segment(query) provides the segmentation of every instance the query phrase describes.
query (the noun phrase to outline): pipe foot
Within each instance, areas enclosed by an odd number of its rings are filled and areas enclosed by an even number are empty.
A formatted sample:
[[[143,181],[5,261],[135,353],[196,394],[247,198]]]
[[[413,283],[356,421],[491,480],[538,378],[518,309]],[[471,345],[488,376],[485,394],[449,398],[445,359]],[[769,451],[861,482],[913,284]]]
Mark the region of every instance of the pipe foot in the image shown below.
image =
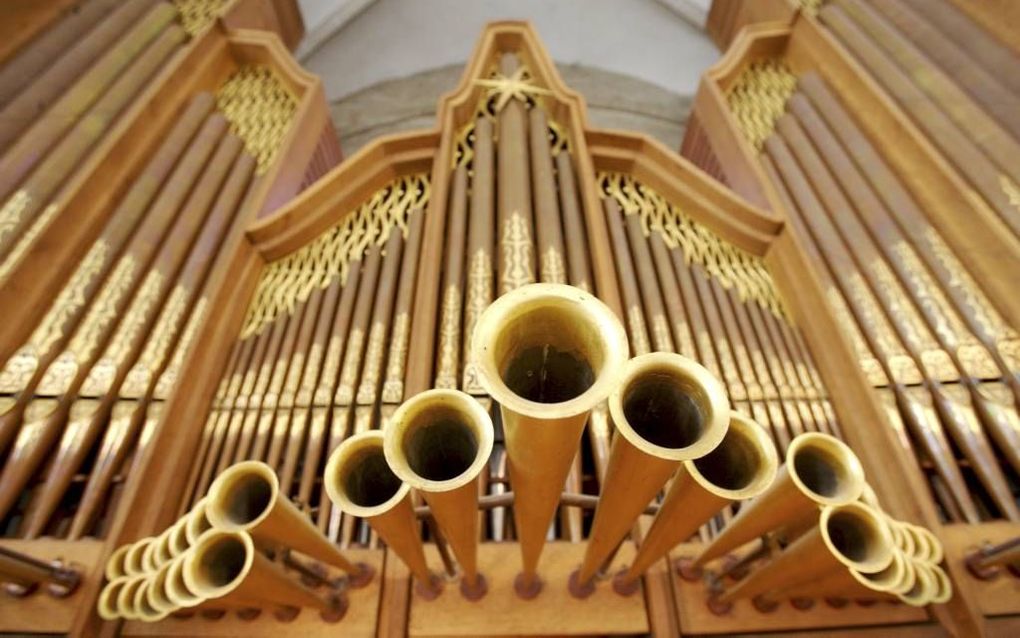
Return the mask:
[[[790,599],[791,606],[800,611],[807,611],[814,607],[815,601],[812,599],[804,597],[796,597]]]
[[[703,568],[699,565],[695,565],[693,557],[680,557],[674,561],[674,568],[679,576],[683,579],[690,582],[697,582],[701,580],[704,574]]]
[[[879,601],[873,600],[864,599],[860,599],[855,601],[858,606],[865,607],[870,607],[875,605]]]
[[[341,595],[330,596],[330,608],[322,610],[319,615],[325,622],[334,623],[338,622],[344,618],[349,608],[349,603],[346,597]]]
[[[712,614],[721,616],[729,614],[732,610],[733,606],[732,603],[720,601],[717,597],[713,596],[707,599],[706,604]]]
[[[540,578],[536,574],[529,577],[523,572],[515,576],[514,585],[514,590],[517,596],[524,600],[531,600],[538,596],[542,589],[543,584]]]
[[[415,594],[427,601],[435,600],[441,594],[443,587],[442,582],[437,575],[431,574],[429,583],[424,583],[417,579],[415,585]]]
[[[274,617],[281,622],[290,622],[297,618],[300,613],[301,609],[293,606],[281,606],[274,613]]]
[[[222,618],[226,615],[226,610],[220,609],[207,609],[200,612],[199,613],[202,617],[211,620],[218,620]]]
[[[779,603],[759,595],[753,598],[751,602],[755,609],[761,613],[772,613],[779,607]]]
[[[360,562],[356,564],[358,571],[354,574],[349,575],[347,579],[349,586],[355,589],[362,588],[370,584],[374,577],[375,573],[375,569],[370,565],[364,562]]]
[[[842,598],[825,598],[825,603],[831,607],[838,609],[842,609],[848,605],[850,601],[846,599]]]
[[[241,609],[236,612],[237,617],[245,621],[250,621],[254,620],[260,616],[261,610],[257,608],[248,608],[244,609]]]
[[[720,577],[726,577],[735,580],[740,580],[746,576],[749,572],[749,563],[744,561],[732,554],[728,554],[723,560],[720,573]]]
[[[461,595],[466,599],[473,602],[481,599],[487,594],[488,590],[487,582],[483,574],[478,573],[476,577],[474,586],[469,586],[466,580],[462,579],[459,586]]]
[[[578,581],[579,571],[575,569],[570,575],[568,581],[568,591],[574,598],[585,599],[591,596],[595,591],[594,579],[590,579],[583,584]]]
[[[639,591],[641,586],[640,578],[636,578],[628,582],[625,578],[628,569],[624,568],[618,572],[612,581],[612,585],[614,592],[621,596],[627,597],[633,595]]]

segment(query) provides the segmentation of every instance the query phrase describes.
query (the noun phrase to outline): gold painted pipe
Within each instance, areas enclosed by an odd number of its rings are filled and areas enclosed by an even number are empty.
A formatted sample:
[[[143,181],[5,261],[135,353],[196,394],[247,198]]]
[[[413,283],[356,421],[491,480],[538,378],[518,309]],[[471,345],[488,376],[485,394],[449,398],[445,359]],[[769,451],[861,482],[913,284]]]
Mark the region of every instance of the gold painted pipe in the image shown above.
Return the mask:
[[[135,604],[136,595],[143,584],[146,580],[146,576],[133,576],[128,578],[122,587],[118,590],[114,605],[115,616],[129,620],[137,620],[140,616],[137,608]]]
[[[204,599],[217,605],[255,607],[269,604],[300,608],[313,607],[328,613],[337,611],[337,601],[318,594],[291,576],[279,565],[256,550],[251,535],[242,531],[223,531],[215,529],[205,533],[183,561],[183,579],[188,589]]]
[[[613,440],[607,469],[582,564],[571,578],[571,590],[576,596],[592,593],[591,581],[649,503],[662,489],[666,482],[683,461],[703,457],[717,447],[726,435],[730,421],[729,402],[722,384],[705,368],[690,358],[669,352],[653,352],[636,357],[626,362],[618,385],[609,398],[609,408],[617,433]]]
[[[404,402],[392,415],[384,437],[385,459],[396,476],[423,495],[440,530],[456,556],[463,573],[461,590],[467,598],[474,600],[484,595],[486,588],[484,577],[477,572],[477,550],[479,534],[478,499],[478,476],[486,466],[493,447],[494,433],[491,418],[478,401],[469,395],[455,390],[436,389],[423,392]]]
[[[208,491],[205,512],[213,528],[225,531],[246,532],[262,542],[284,546],[339,568],[354,576],[362,574],[364,568],[351,563],[292,502],[281,494],[278,477],[270,466],[258,461],[245,461],[227,468],[214,482]]]
[[[327,463],[324,474],[324,485],[330,500],[338,510],[347,515],[364,519],[387,545],[409,568],[419,582],[419,593],[438,595],[439,580],[430,573],[426,562],[418,524],[410,499],[410,486],[402,482],[386,462],[383,433],[377,429],[350,436],[334,450]]]
[[[725,591],[717,598],[720,603],[728,603],[740,598],[749,598],[827,577],[838,570],[849,567],[864,573],[875,573],[885,569],[893,560],[894,547],[891,535],[881,515],[871,507],[858,502],[851,502],[844,505],[823,507],[817,524],[771,560]]]
[[[778,454],[767,430],[739,412],[731,411],[729,427],[721,443],[708,454],[698,459],[685,461],[661,504],[650,528],[646,534],[631,565],[614,583],[614,588],[620,593],[632,592],[639,576],[675,546],[695,533],[698,528],[731,502],[754,498],[769,488],[776,476],[778,464]]]
[[[864,486],[864,472],[859,460],[846,444],[827,434],[812,432],[799,435],[794,438],[787,450],[786,463],[780,468],[776,479],[768,490],[743,507],[737,515],[694,561],[694,567],[698,567],[770,531],[783,530],[790,536],[816,522],[819,505],[837,506],[849,503],[859,498]]]
[[[541,283],[523,286],[501,296],[482,313],[475,328],[471,354],[479,373],[482,386],[500,405],[508,457],[509,472],[515,496],[514,510],[516,534],[521,546],[523,569],[514,586],[522,597],[536,596],[541,585],[537,572],[538,562],[585,424],[592,409],[607,398],[615,386],[628,355],[627,337],[619,318],[602,301],[578,288],[560,284]]]

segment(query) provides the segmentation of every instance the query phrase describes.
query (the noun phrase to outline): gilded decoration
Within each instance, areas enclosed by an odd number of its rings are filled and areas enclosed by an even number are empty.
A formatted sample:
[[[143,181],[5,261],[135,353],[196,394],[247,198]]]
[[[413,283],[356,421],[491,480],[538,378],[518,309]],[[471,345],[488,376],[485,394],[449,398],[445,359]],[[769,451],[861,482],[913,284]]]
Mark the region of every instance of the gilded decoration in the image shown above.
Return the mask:
[[[298,105],[297,100],[279,79],[273,70],[266,66],[242,66],[220,87],[216,94],[217,108],[230,123],[230,130],[242,140],[247,151],[255,158],[257,165],[257,174],[265,173],[271,165],[288,132]]]
[[[796,89],[797,79],[784,60],[777,58],[769,58],[753,61],[742,71],[726,97],[729,108],[746,140],[757,150],[761,150],[765,141],[770,137],[778,120],[784,114],[787,101]]]

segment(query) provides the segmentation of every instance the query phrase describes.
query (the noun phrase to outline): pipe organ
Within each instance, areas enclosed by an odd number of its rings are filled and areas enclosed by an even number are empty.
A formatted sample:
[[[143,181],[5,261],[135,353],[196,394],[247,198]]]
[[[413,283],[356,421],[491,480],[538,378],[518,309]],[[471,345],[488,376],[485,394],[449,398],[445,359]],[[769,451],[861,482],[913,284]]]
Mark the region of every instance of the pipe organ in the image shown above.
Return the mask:
[[[343,161],[319,80],[298,67],[289,52],[303,32],[296,4],[282,0],[63,0],[43,8],[11,6],[11,39],[0,47],[0,297],[7,316],[0,346],[0,631],[174,636],[257,635],[714,635],[804,631],[853,635],[1008,635],[1016,630],[1020,449],[1017,299],[1002,268],[1019,263],[1016,80],[1001,72],[1019,53],[986,29],[988,16],[955,0],[714,1],[706,30],[727,52],[703,77],[680,155],[644,136],[590,126],[583,97],[565,86],[532,27],[520,21],[487,25],[456,89],[440,99],[435,128],[383,137]]]

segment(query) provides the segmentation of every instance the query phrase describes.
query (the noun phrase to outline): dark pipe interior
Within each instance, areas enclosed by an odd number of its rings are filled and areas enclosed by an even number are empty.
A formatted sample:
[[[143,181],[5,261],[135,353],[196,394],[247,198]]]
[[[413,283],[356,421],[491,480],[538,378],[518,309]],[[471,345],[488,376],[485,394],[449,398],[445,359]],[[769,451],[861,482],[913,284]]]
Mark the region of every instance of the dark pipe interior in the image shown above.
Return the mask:
[[[692,462],[703,477],[714,485],[727,490],[739,490],[751,483],[760,470],[760,458],[751,442],[743,431],[731,427],[721,443],[712,452]]]
[[[351,461],[349,470],[343,480],[343,487],[350,501],[361,507],[374,507],[384,503],[394,496],[401,486],[401,481],[392,471],[387,463],[381,447],[364,449]]]
[[[265,477],[254,473],[241,476],[233,483],[229,492],[229,497],[224,504],[225,513],[232,522],[239,525],[244,525],[259,518],[271,504],[273,493],[273,486]]]
[[[524,348],[511,359],[503,375],[504,383],[516,394],[530,401],[541,403],[561,403],[582,395],[594,382],[594,372],[588,362],[575,354],[547,344]]]
[[[829,453],[821,449],[806,447],[798,451],[794,459],[794,469],[806,487],[813,492],[824,497],[832,497],[838,493],[840,484],[840,477],[837,467],[837,460]]]
[[[874,541],[872,528],[857,515],[849,512],[838,512],[829,517],[827,525],[827,530],[834,547],[847,558],[853,561],[861,561],[867,559],[872,550]]]
[[[455,478],[470,468],[478,452],[478,443],[473,433],[469,427],[452,416],[435,417],[424,412],[419,421],[427,421],[419,424],[412,424],[405,439],[403,449],[411,469],[420,476],[428,480],[443,481]]]
[[[244,543],[234,537],[223,537],[206,549],[200,561],[197,576],[201,585],[212,588],[218,588],[228,585],[240,576],[244,568],[247,553]]]
[[[664,448],[678,449],[692,445],[701,436],[704,418],[701,409],[683,380],[672,374],[664,372],[651,372],[632,382],[624,394],[623,411],[628,422],[637,434],[651,443]]]

